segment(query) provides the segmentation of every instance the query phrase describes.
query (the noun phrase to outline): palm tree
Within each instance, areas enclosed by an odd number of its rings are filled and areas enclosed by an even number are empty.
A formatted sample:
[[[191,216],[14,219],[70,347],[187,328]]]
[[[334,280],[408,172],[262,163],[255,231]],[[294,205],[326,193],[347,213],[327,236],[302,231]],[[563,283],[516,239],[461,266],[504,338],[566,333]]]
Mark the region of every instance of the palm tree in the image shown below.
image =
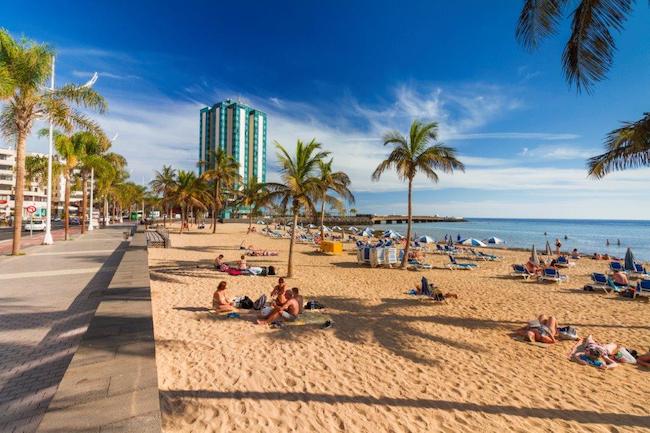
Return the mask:
[[[53,51],[48,46],[23,39],[15,41],[6,29],[0,29],[0,100],[9,101],[0,113],[0,129],[5,137],[16,142],[15,215],[13,233],[12,255],[20,254],[25,178],[25,163],[26,141],[35,122],[40,119],[49,119],[57,126],[69,133],[75,128],[93,131],[100,131],[99,126],[80,111],[72,107],[70,103],[104,112],[106,104],[103,98],[88,86],[66,85],[54,91],[47,89],[47,81],[52,69]]]
[[[183,229],[188,217],[188,212],[195,208],[206,209],[205,203],[210,200],[209,195],[205,188],[205,184],[202,179],[198,178],[194,172],[182,170],[179,170],[176,177],[176,184],[172,190],[170,196],[172,200],[180,206],[181,210],[181,223],[180,234],[182,234]]]
[[[579,91],[584,90],[590,92],[595,82],[603,80],[611,67],[616,46],[615,38],[612,33],[621,31],[624,23],[633,10],[633,2],[629,0],[604,0],[600,1],[580,0],[572,13],[571,32],[562,56],[563,68],[567,81]],[[590,177],[601,178],[610,171],[650,165],[650,113],[644,113],[643,117],[635,122],[626,122],[623,127],[616,129],[609,133],[605,139],[606,152],[590,159],[587,163]],[[516,36],[520,43],[530,49],[536,48],[543,38],[554,35],[569,7],[576,3],[563,0],[526,0],[520,15],[516,32]]]
[[[285,211],[291,205],[293,220],[289,251],[287,277],[291,278],[293,274],[293,251],[299,214],[302,208],[311,213],[315,213],[313,198],[319,187],[319,179],[317,175],[319,161],[329,156],[329,152],[323,151],[320,143],[313,139],[307,145],[298,139],[293,157],[280,143],[275,142],[278,152],[278,162],[280,166],[280,172],[283,183],[267,183],[267,187],[270,193],[270,198],[277,198]]]
[[[237,194],[238,198],[236,201],[236,205],[248,208],[249,224],[249,230],[251,229],[253,221],[253,217],[260,214],[260,210],[268,204],[270,200],[270,196],[266,189],[266,185],[257,181],[255,177],[251,177],[248,181]]]
[[[217,214],[223,208],[223,195],[224,189],[234,186],[234,184],[242,180],[239,174],[239,165],[232,156],[228,155],[223,149],[209,150],[209,161],[212,161],[212,168],[205,171],[202,175],[204,179],[212,182],[213,191],[212,194],[212,232],[216,233]],[[205,164],[203,161],[201,164]]]
[[[401,268],[406,267],[411,239],[412,213],[412,184],[417,172],[422,171],[432,182],[437,183],[439,179],[435,169],[451,174],[455,170],[464,171],[464,166],[456,157],[455,149],[440,144],[428,145],[437,140],[437,132],[438,126],[437,122],[425,123],[415,119],[411,125],[408,139],[396,131],[386,133],[383,138],[384,145],[392,144],[394,148],[385,161],[381,162],[372,175],[372,181],[379,181],[381,175],[389,168],[394,168],[400,180],[408,182],[408,212],[406,242]]]
[[[48,157],[39,155],[26,155],[25,162],[25,179],[31,184],[37,184],[40,189],[46,189],[46,182],[48,170]],[[62,171],[62,165],[55,159],[52,160],[52,175],[54,179],[57,179],[60,175]],[[54,203],[54,197],[52,194],[52,200]]]
[[[176,170],[167,165],[163,165],[162,171],[156,171],[153,179],[150,183],[150,187],[154,193],[162,196],[163,216],[163,226],[166,227],[166,219],[167,215],[170,210],[170,205],[169,200],[172,189],[175,184],[175,180]]]
[[[116,183],[121,181],[126,177],[125,169],[127,162],[123,156],[117,153],[112,152],[108,152],[101,155],[101,159],[105,162],[99,164],[98,169],[95,170],[95,187],[96,191],[95,195],[98,199],[103,201],[103,217],[104,225],[108,225],[108,200],[112,186]]]
[[[354,203],[354,197],[351,191],[349,190],[350,182],[349,176],[345,173],[340,171],[334,172],[332,168],[333,158],[328,161],[321,160],[318,164],[319,170],[319,184],[318,199],[321,203],[320,216],[320,223],[321,239],[324,239],[324,228],[325,206],[327,204],[332,207],[342,208],[343,204],[336,196],[327,194],[331,191],[350,203]]]
[[[113,162],[105,159],[105,152],[110,146],[110,141],[106,140],[104,135],[99,136],[92,134],[88,134],[81,143],[80,153],[78,156],[78,163],[77,167],[81,181],[82,200],[81,203],[81,234],[85,233],[85,223],[88,205],[88,183],[92,171],[110,171],[110,167]]]

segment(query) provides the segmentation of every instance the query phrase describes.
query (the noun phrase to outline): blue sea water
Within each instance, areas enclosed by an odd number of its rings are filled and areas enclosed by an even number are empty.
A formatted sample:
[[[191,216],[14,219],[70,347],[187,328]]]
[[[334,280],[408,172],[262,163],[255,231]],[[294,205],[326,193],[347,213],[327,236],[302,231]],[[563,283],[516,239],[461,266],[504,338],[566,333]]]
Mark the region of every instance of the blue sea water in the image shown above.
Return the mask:
[[[474,238],[483,240],[493,236],[503,239],[508,247],[529,248],[534,244],[538,250],[544,250],[547,239],[554,250],[555,240],[559,238],[562,243],[562,251],[569,251],[576,247],[582,254],[592,254],[596,251],[616,256],[624,256],[627,248],[631,248],[636,258],[643,261],[650,261],[650,221],[616,220],[574,220],[552,219],[507,219],[467,218],[466,222],[421,223],[412,225],[417,236],[428,235],[437,240],[444,238],[445,234],[453,236],[454,242],[459,234],[463,238]],[[406,232],[406,224],[373,225],[375,229],[389,228],[402,234]],[[610,245],[605,245],[609,239]],[[620,239],[620,246],[616,245]]]

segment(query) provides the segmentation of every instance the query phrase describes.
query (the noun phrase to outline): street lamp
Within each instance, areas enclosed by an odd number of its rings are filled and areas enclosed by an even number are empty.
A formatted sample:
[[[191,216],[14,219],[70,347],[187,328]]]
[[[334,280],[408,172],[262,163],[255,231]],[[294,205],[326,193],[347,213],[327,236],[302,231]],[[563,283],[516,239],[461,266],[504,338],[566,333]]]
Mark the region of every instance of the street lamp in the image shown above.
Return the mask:
[[[44,245],[50,245],[54,243],[51,232],[51,227],[52,211],[51,207],[52,197],[52,170],[53,148],[53,123],[50,115],[49,134],[48,170],[47,177],[47,193],[46,216],[46,224],[44,237],[42,243]],[[53,93],[55,89],[55,56],[52,56],[52,65],[50,89]],[[98,78],[98,74],[95,72],[90,80],[81,87],[92,87]],[[67,208],[64,214],[67,214]],[[92,196],[92,189],[91,191],[91,198]]]
[[[53,145],[53,123],[50,115],[49,134],[48,170],[47,179],[47,192],[46,215],[46,224],[44,237],[42,243],[45,245],[50,245],[54,243],[51,233],[51,220],[52,216],[51,213],[52,191],[52,167]],[[51,83],[50,90],[54,92],[55,70],[55,57],[52,55],[52,64]]]

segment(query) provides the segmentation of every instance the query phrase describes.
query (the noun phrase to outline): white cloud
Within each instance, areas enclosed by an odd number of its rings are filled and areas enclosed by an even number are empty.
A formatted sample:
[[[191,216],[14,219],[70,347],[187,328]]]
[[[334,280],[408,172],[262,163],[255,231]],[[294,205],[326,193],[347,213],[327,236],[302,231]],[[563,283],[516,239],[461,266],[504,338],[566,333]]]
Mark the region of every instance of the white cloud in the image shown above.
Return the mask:
[[[104,71],[98,72],[99,78],[107,78],[120,80],[135,79],[139,79],[140,77],[136,75],[130,74],[117,74],[109,72]],[[83,78],[90,78],[95,72],[73,70],[72,73],[73,76]]]
[[[574,140],[580,138],[580,135],[569,133],[554,133],[532,132],[484,132],[482,133],[459,133],[450,135],[446,140],[454,140],[461,139],[465,140],[482,139],[494,139],[517,140],[546,140],[550,141],[559,140]]]
[[[599,151],[592,149],[588,149],[577,147],[575,144],[569,143],[554,145],[544,145],[532,148],[523,148],[519,155],[530,158],[546,160],[584,160],[594,155]]]

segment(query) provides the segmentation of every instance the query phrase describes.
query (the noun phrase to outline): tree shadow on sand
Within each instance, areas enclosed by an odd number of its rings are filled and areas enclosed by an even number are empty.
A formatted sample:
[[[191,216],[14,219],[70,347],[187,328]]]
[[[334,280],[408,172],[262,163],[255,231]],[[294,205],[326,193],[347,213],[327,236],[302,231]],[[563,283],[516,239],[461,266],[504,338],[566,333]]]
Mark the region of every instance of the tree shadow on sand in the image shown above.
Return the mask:
[[[441,316],[423,316],[400,313],[396,309],[418,308],[426,304],[432,308],[441,306],[430,299],[411,298],[407,299],[384,298],[379,305],[370,305],[362,303],[359,299],[339,297],[320,297],[319,301],[328,307],[325,313],[334,323],[332,331],[337,338],[353,344],[365,344],[369,337],[391,353],[418,363],[430,366],[437,363],[436,359],[425,356],[420,349],[425,348],[427,352],[434,352],[424,345],[434,345],[450,346],[456,349],[474,352],[483,351],[481,347],[470,343],[447,338],[435,332],[426,332],[418,328],[418,322],[430,323],[434,322],[446,325],[454,325],[452,318]],[[298,338],[302,339],[321,331],[318,326],[306,326],[289,326],[278,332],[269,333],[267,337],[280,340]],[[486,327],[498,326],[498,323],[486,325]],[[474,324],[468,322],[466,326],[470,327]]]

